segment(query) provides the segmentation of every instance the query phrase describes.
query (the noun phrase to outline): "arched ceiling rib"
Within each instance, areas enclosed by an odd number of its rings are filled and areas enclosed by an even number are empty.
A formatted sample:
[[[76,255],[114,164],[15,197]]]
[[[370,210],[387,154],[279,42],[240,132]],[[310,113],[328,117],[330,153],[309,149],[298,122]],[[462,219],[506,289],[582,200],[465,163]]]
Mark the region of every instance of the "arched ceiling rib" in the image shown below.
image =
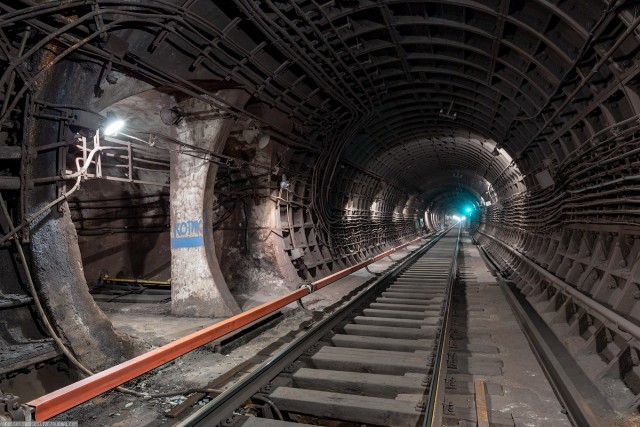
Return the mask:
[[[482,194],[487,190],[487,186],[497,179],[505,168],[509,166],[510,160],[503,153],[495,157],[492,153],[495,147],[495,143],[460,137],[435,138],[422,139],[395,146],[389,150],[370,153],[370,158],[379,160],[379,162],[371,162],[367,165],[374,170],[379,167],[383,170],[390,164],[397,165],[395,178],[408,188],[413,188],[427,200],[431,197],[433,191],[438,191],[440,187],[452,185],[473,188],[478,194]]]
[[[529,176],[548,157],[562,158],[570,149],[551,145],[574,127],[581,126],[591,110],[605,100],[593,95],[599,88],[613,96],[618,88],[602,82],[614,72],[606,66],[597,72],[590,72],[593,65],[609,64],[601,58],[610,48],[617,58],[635,53],[623,44],[629,22],[618,9],[625,3],[602,0],[337,0],[323,3],[317,0],[266,0],[192,1],[180,6],[152,0],[134,4],[125,0],[97,1],[93,7],[79,0],[71,0],[56,10],[49,4],[33,5],[29,24],[42,33],[54,34],[58,24],[72,22],[58,40],[64,48],[85,39],[78,52],[121,70],[128,70],[156,83],[189,85],[190,90],[207,95],[203,81],[242,87],[253,96],[253,102],[278,110],[293,123],[290,127],[271,126],[270,130],[283,139],[313,146],[319,151],[330,144],[341,145],[334,150],[353,162],[390,179],[403,173],[401,156],[375,159],[381,153],[398,153],[429,137],[450,137],[472,132],[480,136],[452,145],[449,161],[451,168],[474,170],[476,175],[482,175],[490,160],[473,151],[476,143],[468,140],[492,140],[502,146]],[[512,187],[520,178],[508,163],[491,166],[489,182]],[[5,19],[2,28],[10,34],[21,34],[16,11],[4,4]],[[635,71],[617,70],[621,82]],[[94,27],[109,34],[109,38],[97,37]],[[432,174],[418,175],[427,182],[434,182]],[[402,178],[420,189],[414,178]],[[571,92],[582,109],[572,104]],[[268,115],[260,117],[268,124]]]

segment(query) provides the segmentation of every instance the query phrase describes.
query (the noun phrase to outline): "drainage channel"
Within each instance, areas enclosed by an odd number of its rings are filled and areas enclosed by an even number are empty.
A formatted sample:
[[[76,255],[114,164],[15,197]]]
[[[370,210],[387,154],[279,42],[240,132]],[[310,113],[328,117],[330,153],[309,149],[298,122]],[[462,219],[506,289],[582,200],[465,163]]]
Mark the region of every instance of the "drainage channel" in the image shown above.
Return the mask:
[[[346,426],[376,425],[395,426],[440,425],[448,404],[446,398],[448,369],[457,369],[453,359],[449,357],[449,344],[455,342],[456,332],[452,306],[458,248],[461,229],[456,227],[426,245],[392,271],[383,276],[342,309],[318,324],[307,333],[181,423],[180,426],[272,426],[326,424]]]

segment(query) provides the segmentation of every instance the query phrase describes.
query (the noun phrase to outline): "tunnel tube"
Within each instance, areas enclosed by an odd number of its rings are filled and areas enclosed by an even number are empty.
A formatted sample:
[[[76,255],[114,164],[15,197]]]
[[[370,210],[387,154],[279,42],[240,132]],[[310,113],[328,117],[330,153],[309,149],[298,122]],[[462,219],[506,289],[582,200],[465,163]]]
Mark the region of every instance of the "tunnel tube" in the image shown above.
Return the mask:
[[[104,368],[141,350],[133,339],[117,332],[89,295],[76,228],[66,199],[40,215],[39,209],[74,187],[72,181],[59,179],[76,166],[61,147],[72,148],[76,132],[90,134],[100,127],[99,113],[120,101],[153,88],[171,102],[196,100],[219,110],[224,119],[234,122],[229,144],[217,159],[219,186],[210,188],[207,196],[243,199],[228,211],[240,230],[226,230],[228,252],[250,252],[259,268],[277,264],[273,272],[292,287],[325,276],[421,234],[415,222],[423,216],[429,230],[437,229],[460,203],[470,200],[478,209],[477,238],[504,268],[505,275],[542,312],[569,313],[567,319],[549,324],[560,335],[562,322],[589,326],[580,351],[595,346],[599,360],[593,381],[612,377],[624,387],[624,405],[636,408],[640,391],[637,385],[638,345],[625,339],[625,333],[561,292],[518,256],[524,256],[597,303],[640,323],[637,204],[639,91],[637,65],[640,21],[631,2],[586,1],[468,2],[343,2],[307,3],[228,1],[198,2],[185,7],[149,0],[130,10],[127,2],[94,3],[95,9],[83,2],[3,4],[0,9],[8,50],[3,52],[0,153],[6,163],[0,183],[16,223],[30,222],[19,234],[29,250],[38,291],[56,327],[82,361],[90,358],[94,368]],[[241,92],[248,102],[229,106],[220,93],[232,89]],[[100,192],[102,184],[82,179],[84,188]],[[170,103],[145,111],[157,117]],[[243,180],[256,180],[259,174],[267,183],[243,185]],[[230,257],[220,268],[231,276]],[[142,187],[138,197],[158,195]]]

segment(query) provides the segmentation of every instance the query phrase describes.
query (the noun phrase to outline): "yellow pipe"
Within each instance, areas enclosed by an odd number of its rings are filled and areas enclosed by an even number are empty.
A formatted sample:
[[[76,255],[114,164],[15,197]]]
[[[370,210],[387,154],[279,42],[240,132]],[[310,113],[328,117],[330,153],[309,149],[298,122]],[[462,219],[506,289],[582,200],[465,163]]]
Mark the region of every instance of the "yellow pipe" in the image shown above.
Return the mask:
[[[109,276],[105,274],[103,277],[103,281],[115,282],[130,283],[135,283],[153,285],[160,285],[171,286],[171,278],[167,281],[157,281],[138,279],[130,279],[114,278]]]

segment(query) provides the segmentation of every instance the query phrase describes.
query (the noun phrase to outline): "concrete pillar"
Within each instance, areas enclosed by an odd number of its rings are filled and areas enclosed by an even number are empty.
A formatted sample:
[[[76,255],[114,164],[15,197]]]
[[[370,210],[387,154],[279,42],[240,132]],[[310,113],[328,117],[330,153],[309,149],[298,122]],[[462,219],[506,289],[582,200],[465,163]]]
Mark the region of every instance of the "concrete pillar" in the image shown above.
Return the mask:
[[[214,185],[218,166],[198,157],[202,153],[191,153],[186,150],[171,153],[171,185],[170,189],[171,205],[171,240],[172,314],[196,317],[225,317],[239,313],[240,309],[230,292],[222,274],[216,257],[211,227]],[[187,113],[200,113],[185,117],[178,129],[180,141],[221,154],[233,122],[218,111],[212,111],[211,105],[192,98],[181,106]],[[220,94],[231,105],[237,106],[245,103],[249,97],[242,91],[230,90]]]

